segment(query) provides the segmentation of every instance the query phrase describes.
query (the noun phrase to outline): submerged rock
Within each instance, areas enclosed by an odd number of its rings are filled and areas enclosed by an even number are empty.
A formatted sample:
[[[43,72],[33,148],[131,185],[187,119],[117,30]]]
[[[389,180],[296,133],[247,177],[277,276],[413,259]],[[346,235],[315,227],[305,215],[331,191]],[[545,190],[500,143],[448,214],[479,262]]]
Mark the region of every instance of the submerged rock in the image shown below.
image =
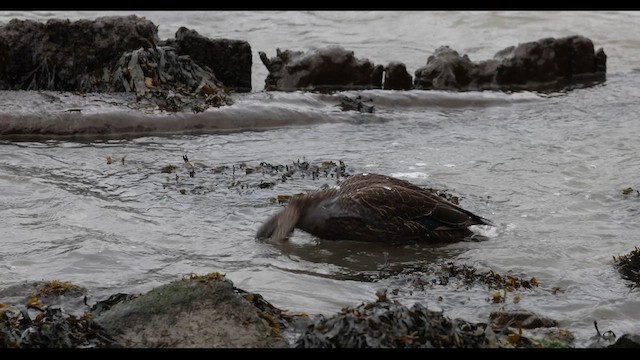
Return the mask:
[[[222,82],[224,86],[232,89],[237,92],[250,92],[252,88],[251,83],[251,76],[252,56],[250,44],[247,41],[223,39],[212,39],[202,36],[194,30],[191,30],[181,26],[176,33],[175,39],[169,39],[162,44],[175,47],[176,52],[180,55],[187,55],[202,66],[207,66],[214,72],[218,80]]]
[[[300,90],[315,91],[378,89],[382,87],[383,66],[374,64],[367,59],[359,59],[354,56],[354,52],[346,50],[339,46],[331,46],[305,53],[298,51],[284,50],[277,49],[275,57],[269,59],[264,52],[259,52],[260,58],[269,72],[265,82],[265,90],[292,91]]]
[[[446,46],[438,49],[428,59],[426,66],[416,70],[414,84],[417,89],[455,90],[471,91],[476,90],[496,90],[509,91],[532,90],[555,90],[570,86],[580,86],[596,84],[605,80],[606,66],[606,55],[602,49],[595,51],[591,39],[576,35],[557,39],[547,38],[510,47],[500,51],[492,59],[475,63],[470,60],[467,55],[461,56],[455,51]]]
[[[136,298],[119,302],[97,316],[94,321],[116,340],[120,345],[128,347],[273,347],[282,346],[286,343],[279,334],[277,324],[264,319],[266,316],[244,298],[236,293],[232,283],[219,274],[213,273],[205,276],[191,276],[154,289]]]

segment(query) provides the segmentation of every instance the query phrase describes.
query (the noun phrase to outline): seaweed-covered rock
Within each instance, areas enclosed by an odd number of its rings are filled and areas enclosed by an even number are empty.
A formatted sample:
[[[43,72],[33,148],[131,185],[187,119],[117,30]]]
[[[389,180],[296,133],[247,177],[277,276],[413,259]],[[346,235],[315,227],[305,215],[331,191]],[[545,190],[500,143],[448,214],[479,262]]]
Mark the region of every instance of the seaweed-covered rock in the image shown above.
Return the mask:
[[[405,64],[398,62],[391,62],[384,68],[384,84],[383,88],[386,90],[410,90],[412,87],[412,79],[411,75],[407,72]]]
[[[79,287],[68,282],[50,281],[16,285],[0,291],[0,299],[4,302],[11,299],[16,303],[12,304],[0,303],[0,348],[48,348],[109,347],[118,345],[102,329],[91,321],[91,314],[87,311],[86,300],[86,289]]]
[[[616,258],[614,255],[614,260],[619,271],[624,279],[626,279],[635,283],[634,286],[640,286],[640,248],[637,247],[629,253]]]
[[[441,47],[429,58],[425,67],[417,69],[415,73],[414,86],[418,89],[461,90],[499,90],[508,91],[531,90],[555,90],[570,86],[580,86],[596,84],[605,80],[606,66],[606,55],[603,49],[595,51],[591,39],[576,35],[562,38],[547,38],[532,42],[524,43],[501,50],[491,59],[474,64],[466,55],[461,56],[455,51],[447,47]]]
[[[92,20],[79,20],[72,23],[68,20],[52,19],[45,23],[29,20],[20,20],[14,19],[0,28],[0,89],[17,90],[93,91],[89,79],[98,77],[125,52],[142,48],[154,48],[158,41],[157,28],[151,21],[133,15],[124,17],[120,16],[102,17]]]
[[[135,92],[137,101],[145,99],[163,110],[176,111],[187,109],[199,112],[211,106],[219,106],[232,103],[225,89],[209,67],[205,69],[186,56],[180,56],[170,47],[158,46],[157,28],[151,21],[133,16],[121,17],[115,16],[73,22],[54,19],[43,23],[27,20],[12,20],[0,29],[0,89],[46,90],[92,92]],[[178,39],[179,46],[192,50],[189,45],[195,43],[184,39],[197,37],[190,33]],[[237,68],[229,68],[222,72],[227,76]],[[236,65],[245,67],[246,59]],[[219,55],[227,56],[231,50]],[[246,78],[250,79],[250,71]]]
[[[105,73],[95,86],[106,91],[125,92],[135,92],[138,101],[145,99],[159,106],[161,110],[178,111],[189,107],[195,112],[200,112],[211,106],[217,107],[232,103],[231,99],[222,87],[214,74],[204,69],[187,57],[178,56],[171,47],[157,47],[153,49],[139,49],[124,53],[119,59],[110,73]]]
[[[284,52],[277,48],[275,57],[268,59],[264,52],[259,52],[260,58],[269,72],[265,82],[265,90],[292,91],[298,90],[319,91],[354,90],[381,88],[382,82],[383,66],[374,64],[367,59],[359,59],[354,56],[354,52],[346,50],[339,46],[331,46],[305,53],[298,51],[285,50]]]
[[[277,323],[236,293],[232,283],[219,274],[214,273],[204,276],[192,275],[166,285],[158,287],[145,294],[130,300],[119,302],[97,316],[94,321],[103,328],[120,344],[127,347],[269,347],[284,346],[284,341],[278,333]]]
[[[184,27],[180,27],[176,33],[175,39],[169,39],[162,43],[174,47],[179,55],[187,55],[202,66],[206,66],[210,68],[218,79],[227,87],[231,88],[237,92],[250,92],[252,88],[251,83],[251,75],[252,57],[251,48],[248,42],[239,40],[219,39],[212,39],[202,36],[194,30],[188,29]]]
[[[329,318],[320,315],[315,321],[297,341],[296,347],[307,348],[449,348],[474,348],[497,347],[498,343],[494,332],[485,324],[474,324],[458,319],[453,320],[446,317],[440,312],[430,311],[420,303],[416,303],[410,308],[388,300],[385,294],[378,294],[378,300],[374,303],[363,304],[355,308],[344,308],[342,312]]]

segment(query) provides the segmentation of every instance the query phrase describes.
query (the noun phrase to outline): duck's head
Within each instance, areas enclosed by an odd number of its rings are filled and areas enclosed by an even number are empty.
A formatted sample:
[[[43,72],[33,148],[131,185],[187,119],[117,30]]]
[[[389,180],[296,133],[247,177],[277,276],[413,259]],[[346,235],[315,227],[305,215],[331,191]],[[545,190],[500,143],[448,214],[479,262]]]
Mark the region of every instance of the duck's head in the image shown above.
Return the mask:
[[[300,204],[299,204],[294,197],[287,207],[275,214],[264,223],[257,231],[256,238],[261,240],[265,240],[272,243],[280,243],[286,240],[291,234],[296,226],[301,214]]]

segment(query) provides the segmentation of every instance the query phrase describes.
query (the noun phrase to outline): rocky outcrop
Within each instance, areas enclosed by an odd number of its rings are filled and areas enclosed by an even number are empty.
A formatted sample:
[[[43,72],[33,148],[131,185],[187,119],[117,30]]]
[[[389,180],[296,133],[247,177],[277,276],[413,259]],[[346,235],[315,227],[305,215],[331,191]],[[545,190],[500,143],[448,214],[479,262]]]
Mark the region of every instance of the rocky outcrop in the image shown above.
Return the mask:
[[[497,90],[508,91],[531,90],[555,90],[570,86],[584,86],[604,81],[606,70],[606,55],[602,48],[595,52],[592,41],[582,36],[572,36],[558,39],[547,38],[510,47],[500,51],[492,59],[475,63],[471,61],[467,55],[461,56],[455,51],[446,46],[438,49],[428,58],[426,66],[415,71],[414,88],[419,89],[454,90]]]
[[[187,55],[202,66],[207,66],[214,72],[217,78],[227,87],[232,89],[237,92],[250,92],[252,88],[251,81],[251,75],[252,57],[251,48],[248,42],[239,40],[219,39],[211,39],[203,36],[193,30],[182,27],[176,32],[175,39],[169,39],[162,43],[162,44],[174,47],[176,51],[179,55]]]
[[[557,322],[526,311],[492,313],[489,323],[474,323],[446,317],[442,312],[429,310],[418,302],[409,307],[387,298],[386,293],[378,293],[378,301],[354,307],[346,307],[339,313],[327,318],[321,315],[317,316],[297,341],[295,346],[302,348],[479,348],[514,348],[571,347],[574,339],[568,331],[556,327]]]
[[[407,72],[405,64],[398,62],[390,62],[384,70],[384,84],[383,88],[386,90],[410,90],[412,87],[412,79],[411,75]]]
[[[94,321],[120,345],[128,347],[253,347],[283,347],[286,343],[279,334],[279,329],[272,315],[260,310],[245,298],[236,293],[232,283],[219,274],[214,273],[204,276],[191,276],[154,289],[138,297],[117,303],[96,316]]]
[[[137,96],[133,99],[141,106],[148,104],[167,111],[191,110],[195,112],[201,112],[212,106],[217,107],[232,103],[226,89],[209,67],[204,68],[189,57],[179,56],[172,47],[159,46],[156,26],[148,20],[134,16],[120,17],[115,16],[74,22],[59,20],[50,20],[45,23],[26,20],[12,20],[0,29],[0,89],[17,90],[45,90],[91,92],[133,92]],[[177,44],[187,49],[199,40],[207,40],[184,29],[177,40]],[[202,49],[205,54],[211,55],[208,47]],[[220,50],[223,57],[229,53]],[[250,68],[247,76],[250,82]]]
[[[0,89],[9,90],[48,90],[71,91],[93,91],[93,81],[100,78],[119,57],[125,52],[143,48],[154,48],[158,41],[157,28],[151,21],[131,15],[124,17],[103,17],[92,20],[81,20],[73,22],[66,20],[53,19],[43,23],[30,20],[11,20],[7,25],[0,27]]]
[[[287,50],[283,51],[277,49],[275,57],[269,59],[264,52],[259,52],[261,60],[269,72],[265,82],[265,90],[293,91],[297,90],[318,91],[377,89],[382,87],[383,66],[374,64],[367,59],[359,59],[355,57],[353,51],[348,51],[339,46],[332,46],[304,53],[305,52]]]

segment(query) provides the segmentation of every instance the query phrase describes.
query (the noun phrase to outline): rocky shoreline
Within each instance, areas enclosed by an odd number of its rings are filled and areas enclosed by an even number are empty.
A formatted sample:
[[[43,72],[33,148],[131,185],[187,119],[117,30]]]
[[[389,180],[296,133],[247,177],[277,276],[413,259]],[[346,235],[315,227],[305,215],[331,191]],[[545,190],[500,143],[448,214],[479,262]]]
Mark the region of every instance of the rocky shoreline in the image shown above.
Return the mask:
[[[54,19],[43,22],[14,19],[0,28],[0,90],[45,90],[81,92],[123,92],[132,94],[131,103],[151,102],[161,110],[170,112],[185,111],[201,112],[207,109],[232,104],[230,92],[252,92],[251,81],[252,50],[248,41],[208,38],[182,26],[171,39],[159,40],[156,25],[144,18],[131,15],[74,21]],[[416,70],[413,79],[402,62],[394,61],[385,66],[357,57],[353,52],[336,45],[305,52],[277,49],[275,57],[269,58],[264,51],[259,51],[260,59],[269,71],[265,84],[265,91],[314,91],[325,92],[372,89],[396,90],[511,91],[557,91],[599,84],[606,80],[606,54],[602,48],[595,50],[593,42],[582,36],[577,35],[557,39],[547,38],[512,46],[497,52],[493,59],[476,62],[446,46],[439,47],[427,60],[425,66]]]
[[[116,294],[90,305],[86,289],[68,282],[48,281],[19,285],[0,291],[0,298],[11,289],[13,303],[0,303],[0,347],[7,348],[302,348],[572,348],[574,337],[569,330],[558,327],[558,322],[526,310],[500,310],[492,312],[486,321],[476,323],[448,317],[445,313],[430,310],[418,302],[410,306],[401,304],[385,291],[376,293],[378,300],[344,308],[331,316],[291,313],[275,306],[258,294],[237,288],[224,275],[215,272],[204,275],[188,274],[181,278],[143,294]],[[602,334],[595,323],[595,333],[589,347],[640,347],[640,336],[626,333],[618,338],[610,330]],[[472,267],[450,265],[443,267],[442,276],[474,279]],[[506,286],[525,283],[512,277],[492,273],[490,277],[504,279]]]

